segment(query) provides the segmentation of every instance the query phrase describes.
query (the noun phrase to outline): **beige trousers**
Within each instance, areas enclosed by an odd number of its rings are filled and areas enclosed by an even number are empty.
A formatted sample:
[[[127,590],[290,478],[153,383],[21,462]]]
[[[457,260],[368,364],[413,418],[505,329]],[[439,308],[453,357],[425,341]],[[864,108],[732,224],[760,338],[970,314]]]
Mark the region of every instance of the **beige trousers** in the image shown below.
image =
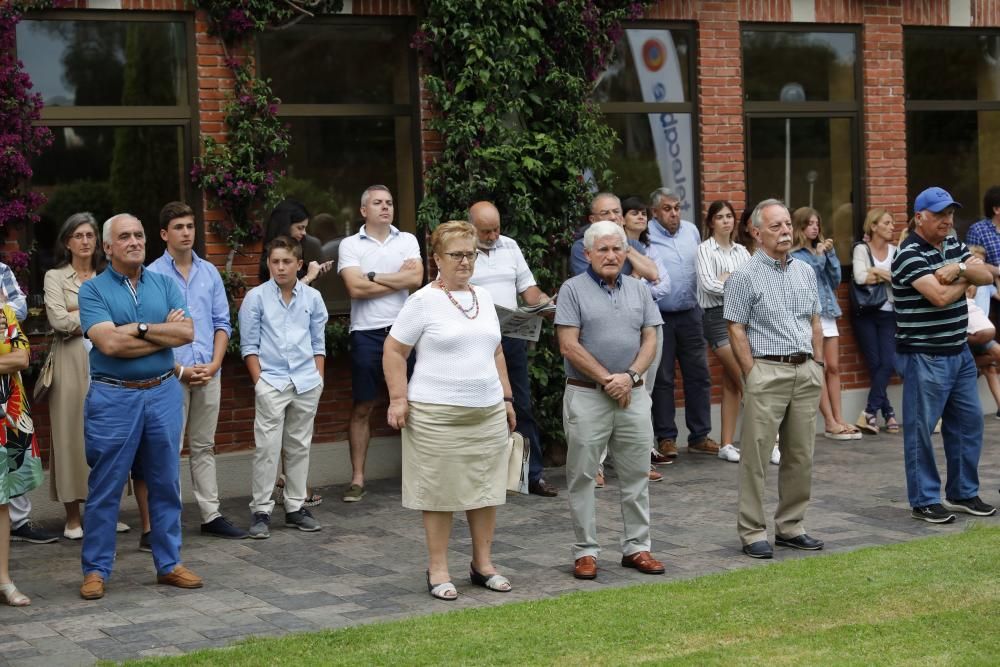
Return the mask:
[[[279,391],[260,379],[255,386],[255,418],[254,427],[255,447],[250,508],[252,513],[262,512],[270,515],[275,505],[272,495],[280,464],[283,458],[285,475],[284,508],[286,513],[298,511],[303,505],[306,495],[310,448],[313,434],[314,420],[323,384],[298,395],[291,383],[283,390]]]
[[[813,361],[795,365],[757,359],[746,379],[744,389],[739,488],[738,534],[744,546],[767,538],[763,499],[769,457],[779,431],[781,459],[778,476],[778,503],[774,517],[776,536],[795,537],[806,532],[803,523],[810,495],[816,416],[823,379],[823,368]]]
[[[220,515],[220,506],[214,449],[221,397],[221,376],[217,373],[206,385],[192,386],[186,383],[180,383],[183,397],[183,410],[184,418],[181,434],[181,449],[186,438],[188,444],[193,494],[197,502],[203,523],[208,523]]]

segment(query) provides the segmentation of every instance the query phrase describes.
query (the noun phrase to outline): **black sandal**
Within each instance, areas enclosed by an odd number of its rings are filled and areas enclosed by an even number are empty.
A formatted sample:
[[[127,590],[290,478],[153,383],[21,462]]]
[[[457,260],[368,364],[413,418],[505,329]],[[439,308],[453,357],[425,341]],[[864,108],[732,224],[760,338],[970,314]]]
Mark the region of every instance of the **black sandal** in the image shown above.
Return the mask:
[[[507,593],[511,591],[512,587],[510,581],[502,575],[495,573],[491,575],[485,575],[480,573],[475,569],[474,565],[470,563],[470,579],[473,584],[484,587],[491,591]]]

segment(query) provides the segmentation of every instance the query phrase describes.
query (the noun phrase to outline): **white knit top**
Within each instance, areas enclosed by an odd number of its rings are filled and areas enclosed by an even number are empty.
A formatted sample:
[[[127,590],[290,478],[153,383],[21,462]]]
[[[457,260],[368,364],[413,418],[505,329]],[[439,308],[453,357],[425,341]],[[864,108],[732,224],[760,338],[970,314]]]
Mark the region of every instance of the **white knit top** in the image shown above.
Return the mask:
[[[468,407],[487,407],[503,402],[503,393],[494,356],[501,339],[500,328],[493,301],[487,290],[472,285],[479,302],[479,315],[474,319],[468,319],[451,302],[445,292],[428,284],[408,297],[389,333],[397,341],[416,348],[416,363],[408,387],[408,401]],[[451,292],[462,308],[469,308],[473,302],[471,291]]]

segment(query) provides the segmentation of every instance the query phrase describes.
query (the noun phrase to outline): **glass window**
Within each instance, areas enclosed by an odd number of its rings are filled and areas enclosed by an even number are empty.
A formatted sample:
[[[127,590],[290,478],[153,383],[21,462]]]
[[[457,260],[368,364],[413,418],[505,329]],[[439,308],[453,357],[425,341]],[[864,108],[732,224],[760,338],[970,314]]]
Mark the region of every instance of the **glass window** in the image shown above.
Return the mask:
[[[836,101],[851,101],[855,99],[856,41],[854,32],[810,32],[767,30],[744,30],[742,44],[745,96],[747,100],[775,102]]]
[[[664,30],[628,29],[616,46],[611,65],[600,78],[595,89],[594,99],[599,102],[678,102],[691,100],[690,51],[691,32],[681,30]],[[671,72],[676,78],[676,85],[668,92],[665,88],[660,99],[648,88],[643,87],[642,82],[646,76],[659,72]]]
[[[1000,33],[984,34],[937,30],[907,33],[904,43],[906,98],[914,100],[977,100],[1000,101]]]
[[[838,255],[842,260],[851,257],[854,234],[854,214],[852,201],[855,178],[851,146],[855,130],[852,118],[751,118],[747,127],[749,164],[748,175],[748,202],[758,202],[767,198],[777,198],[786,202],[790,211],[806,206],[816,209],[820,213],[824,236],[834,238]]]
[[[185,26],[180,22],[65,20],[24,20],[17,25],[17,52],[46,106],[55,107],[76,106],[135,106],[186,105],[188,80]]]

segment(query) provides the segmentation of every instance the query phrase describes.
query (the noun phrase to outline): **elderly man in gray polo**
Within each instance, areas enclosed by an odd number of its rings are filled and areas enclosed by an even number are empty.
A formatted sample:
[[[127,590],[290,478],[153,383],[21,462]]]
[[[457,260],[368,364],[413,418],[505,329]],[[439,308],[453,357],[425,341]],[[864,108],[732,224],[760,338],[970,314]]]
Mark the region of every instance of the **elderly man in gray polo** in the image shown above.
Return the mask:
[[[621,565],[648,574],[662,574],[665,567],[651,556],[648,486],[649,446],[653,436],[650,414],[651,400],[640,379],[655,356],[656,328],[663,322],[647,289],[639,280],[621,274],[628,244],[624,230],[614,222],[600,221],[590,225],[583,237],[584,252],[590,264],[584,272],[566,281],[559,292],[555,322],[567,378],[563,406],[563,418],[568,446],[566,469],[571,513],[576,539],[574,547],[574,577],[581,579],[595,579],[599,550],[594,498],[595,476],[602,451],[608,446],[614,458],[621,489],[621,505],[624,524]]]
[[[751,216],[752,231],[759,248],[750,261],[732,273],[725,284],[724,307],[732,347],[744,375],[744,411],[741,441],[738,530],[745,554],[753,558],[772,558],[773,550],[767,538],[763,499],[766,469],[776,435],[780,432],[779,500],[775,514],[775,544],[803,550],[820,550],[824,543],[807,535],[803,523],[810,495],[816,414],[823,382],[823,335],[819,317],[820,308],[815,276],[810,266],[791,257],[792,229],[788,210],[780,200],[768,199],[758,203]]]

